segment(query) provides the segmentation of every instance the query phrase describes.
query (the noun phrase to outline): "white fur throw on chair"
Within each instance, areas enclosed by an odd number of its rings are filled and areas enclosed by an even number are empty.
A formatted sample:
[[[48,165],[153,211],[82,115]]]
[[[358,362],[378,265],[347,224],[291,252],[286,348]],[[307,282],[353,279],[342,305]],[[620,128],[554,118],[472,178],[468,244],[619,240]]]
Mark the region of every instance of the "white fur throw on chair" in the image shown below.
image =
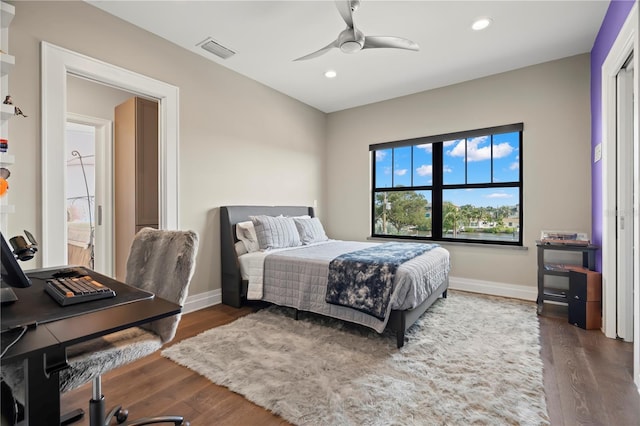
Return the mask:
[[[192,231],[170,231],[144,228],[138,232],[132,245],[127,264],[126,284],[149,291],[164,299],[183,305],[188,294],[188,285],[176,285],[176,282],[189,283],[193,274],[198,245],[198,238],[196,233]],[[162,338],[163,343],[170,341],[174,337],[181,314],[140,326],[153,332]]]

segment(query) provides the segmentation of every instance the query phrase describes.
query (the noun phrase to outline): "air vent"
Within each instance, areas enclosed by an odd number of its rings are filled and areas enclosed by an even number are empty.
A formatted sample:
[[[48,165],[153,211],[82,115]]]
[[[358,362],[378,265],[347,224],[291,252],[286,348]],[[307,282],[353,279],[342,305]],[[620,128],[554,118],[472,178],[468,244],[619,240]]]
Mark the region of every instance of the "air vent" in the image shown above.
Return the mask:
[[[198,45],[205,50],[223,59],[226,59],[236,54],[237,53],[230,49],[223,46],[211,38],[206,39]]]

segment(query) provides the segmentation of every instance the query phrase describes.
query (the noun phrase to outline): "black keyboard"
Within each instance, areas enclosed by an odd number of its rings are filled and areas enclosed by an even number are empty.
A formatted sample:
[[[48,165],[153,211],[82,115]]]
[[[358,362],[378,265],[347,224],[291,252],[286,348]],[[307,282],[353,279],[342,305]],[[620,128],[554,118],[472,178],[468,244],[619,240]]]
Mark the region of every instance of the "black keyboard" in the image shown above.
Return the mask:
[[[115,297],[116,293],[106,286],[96,281],[88,275],[75,277],[64,277],[47,279],[45,287],[45,291],[57,301],[60,305],[64,306],[106,298]]]

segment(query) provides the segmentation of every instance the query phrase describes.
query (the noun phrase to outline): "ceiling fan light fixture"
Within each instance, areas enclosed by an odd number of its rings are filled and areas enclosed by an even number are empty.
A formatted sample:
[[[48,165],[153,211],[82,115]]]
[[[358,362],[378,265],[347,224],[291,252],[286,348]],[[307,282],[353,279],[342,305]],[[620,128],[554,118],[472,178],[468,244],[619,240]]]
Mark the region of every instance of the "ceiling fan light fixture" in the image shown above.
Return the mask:
[[[345,53],[354,53],[362,49],[362,45],[357,41],[345,41],[340,45],[340,49]]]
[[[487,17],[483,17],[475,20],[472,24],[471,28],[476,31],[484,30],[485,29],[491,25],[492,21],[492,19]]]
[[[384,36],[366,36],[354,26],[353,18],[353,14],[360,4],[360,0],[335,0],[339,12],[347,27],[339,33],[337,39],[328,45],[312,53],[293,60],[297,61],[315,58],[326,53],[333,48],[339,48],[341,52],[350,54],[358,52],[364,49],[381,48],[391,48],[418,51],[419,47],[417,43],[400,37]]]

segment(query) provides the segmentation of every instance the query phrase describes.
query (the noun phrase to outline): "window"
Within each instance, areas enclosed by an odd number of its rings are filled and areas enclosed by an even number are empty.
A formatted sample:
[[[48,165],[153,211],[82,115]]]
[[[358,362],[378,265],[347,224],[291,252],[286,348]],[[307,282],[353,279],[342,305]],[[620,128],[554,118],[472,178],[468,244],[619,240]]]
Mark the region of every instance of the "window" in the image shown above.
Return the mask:
[[[372,236],[381,237],[522,245],[522,143],[523,123],[371,145],[373,178],[372,201]]]

